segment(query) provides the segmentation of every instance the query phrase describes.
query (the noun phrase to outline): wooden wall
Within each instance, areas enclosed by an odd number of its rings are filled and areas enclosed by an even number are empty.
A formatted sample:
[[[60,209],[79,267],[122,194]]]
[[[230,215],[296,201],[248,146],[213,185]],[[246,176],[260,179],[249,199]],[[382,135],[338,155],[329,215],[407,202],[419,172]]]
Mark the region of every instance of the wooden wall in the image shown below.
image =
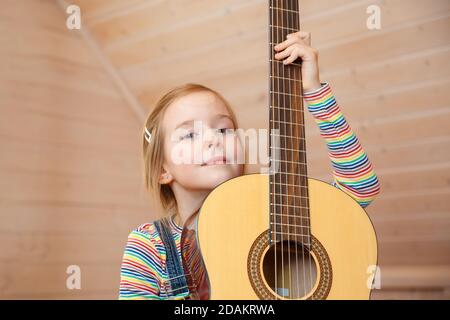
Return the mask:
[[[0,25],[1,52],[0,95],[0,222],[0,299],[23,298],[27,299],[56,298],[117,298],[121,259],[129,230],[148,219],[149,203],[141,184],[140,123],[108,75],[77,32],[66,29],[64,11],[53,1],[3,1]],[[66,270],[69,265],[78,265],[81,269],[81,290],[67,290],[66,285]]]
[[[218,90],[233,104],[242,128],[266,127],[267,85],[267,9],[265,0],[77,0],[71,1],[8,1],[0,23],[2,39],[1,112],[0,140],[3,148],[0,160],[1,194],[0,296],[5,297],[51,297],[116,298],[118,265],[127,231],[157,215],[157,204],[149,204],[141,185],[140,130],[144,119],[135,113],[128,94],[135,98],[146,114],[164,90],[185,82],[199,82]],[[374,299],[450,298],[450,220],[449,211],[450,175],[449,94],[450,4],[449,0],[330,0],[324,1],[300,0],[302,29],[312,32],[313,44],[320,52],[321,79],[331,83],[343,111],[367,152],[381,181],[383,194],[367,209],[378,233],[382,289],[374,292]],[[331,168],[324,143],[312,118],[307,115],[307,127],[309,174],[313,177],[331,182]],[[84,31],[88,38],[66,29],[64,7],[69,2],[81,6]],[[79,293],[65,290],[65,267],[69,264],[81,264],[85,286]],[[382,30],[372,31],[366,28],[366,7],[375,3],[381,7]],[[100,49],[101,61],[97,60],[87,38]],[[30,290],[33,279],[43,287]]]

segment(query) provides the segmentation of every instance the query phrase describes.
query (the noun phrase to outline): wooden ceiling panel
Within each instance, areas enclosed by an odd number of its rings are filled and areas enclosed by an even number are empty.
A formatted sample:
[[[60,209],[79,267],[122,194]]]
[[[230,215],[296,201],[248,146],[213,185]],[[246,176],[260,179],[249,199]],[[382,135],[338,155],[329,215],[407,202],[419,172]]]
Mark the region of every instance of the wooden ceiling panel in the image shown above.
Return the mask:
[[[261,7],[261,0],[256,1],[241,1],[237,0],[219,1],[198,0],[190,1],[179,0],[175,1],[149,1],[145,7],[141,6],[139,10],[127,11],[122,15],[90,25],[90,30],[105,50],[108,51],[123,49],[137,42],[145,40],[151,41],[152,36],[179,31],[182,35],[178,42],[183,42],[194,34],[185,33],[184,28],[191,25],[200,23],[204,21],[213,21],[221,16],[228,15],[247,7],[253,8],[255,3]],[[203,12],[201,16],[197,14]]]
[[[301,15],[301,28],[304,30],[313,31],[313,42],[315,46],[326,46],[330,42],[336,42],[339,38],[343,40],[367,36],[377,31],[368,32],[366,24],[367,15],[366,11],[368,4],[365,0],[360,2],[353,2],[346,7],[341,7],[340,10],[327,10],[316,16]],[[433,6],[429,2],[421,1],[417,1],[411,6],[411,0],[387,0],[378,2],[382,14],[382,30],[392,28],[402,24],[411,23],[440,15],[450,11],[450,2],[447,0],[433,0]],[[337,28],[336,21],[339,21]],[[405,7],[410,7],[406,11]]]

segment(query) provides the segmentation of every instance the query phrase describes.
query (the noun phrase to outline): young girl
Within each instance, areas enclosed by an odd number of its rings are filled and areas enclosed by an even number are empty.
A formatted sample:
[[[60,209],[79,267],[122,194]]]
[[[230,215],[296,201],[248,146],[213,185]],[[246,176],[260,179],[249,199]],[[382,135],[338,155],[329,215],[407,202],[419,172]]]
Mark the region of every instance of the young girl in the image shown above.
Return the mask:
[[[170,218],[169,225],[179,259],[181,259],[180,242],[182,227],[187,218],[199,210],[207,195],[217,186],[227,180],[243,174],[243,165],[226,159],[225,150],[230,147],[237,153],[241,146],[235,134],[231,134],[225,129],[237,129],[237,120],[228,102],[216,91],[197,84],[187,84],[171,90],[160,99],[145,123],[143,145],[146,186],[157,195]],[[319,82],[318,52],[310,46],[310,34],[305,31],[287,35],[287,39],[274,47],[276,59],[283,59],[283,63],[290,64],[300,57],[302,61],[302,73],[304,96],[309,110],[319,127],[320,133],[326,142],[333,168],[333,185],[350,195],[363,207],[367,207],[380,191],[380,185],[370,162],[356,137],[343,116],[328,84]],[[122,261],[119,299],[169,299],[167,287],[168,279],[166,249],[154,221],[143,224],[132,231],[129,235]],[[207,129],[208,134],[202,135],[201,141],[196,141],[200,135],[194,130],[196,121],[201,121],[203,127]],[[187,154],[203,160],[199,162],[177,161]]]

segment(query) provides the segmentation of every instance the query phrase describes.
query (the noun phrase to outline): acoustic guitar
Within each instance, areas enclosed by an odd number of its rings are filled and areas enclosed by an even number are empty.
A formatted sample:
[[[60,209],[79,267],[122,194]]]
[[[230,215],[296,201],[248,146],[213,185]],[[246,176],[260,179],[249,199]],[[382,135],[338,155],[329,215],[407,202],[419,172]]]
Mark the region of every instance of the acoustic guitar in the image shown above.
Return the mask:
[[[270,0],[269,5],[269,79],[268,84],[270,137],[269,147],[270,171],[266,174],[248,174],[228,180],[216,187],[208,196],[197,214],[186,221],[182,236],[182,250],[183,264],[191,294],[189,299],[369,299],[374,276],[372,272],[377,263],[377,242],[372,223],[363,208],[350,196],[330,184],[307,177],[306,146],[301,71],[301,60],[287,66],[274,58],[274,45],[285,40],[287,34],[299,31],[299,9],[297,0]]]

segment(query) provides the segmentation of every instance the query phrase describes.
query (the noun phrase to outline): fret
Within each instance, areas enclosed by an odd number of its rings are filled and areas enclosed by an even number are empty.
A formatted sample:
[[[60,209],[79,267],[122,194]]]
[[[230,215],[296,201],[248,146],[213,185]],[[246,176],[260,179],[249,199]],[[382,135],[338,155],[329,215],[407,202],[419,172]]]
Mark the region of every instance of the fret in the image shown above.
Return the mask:
[[[291,233],[275,231],[270,231],[275,234],[286,235],[291,236],[304,237],[308,239],[310,238],[310,235],[300,234]]]
[[[285,138],[290,138],[299,140],[303,140],[306,141],[306,139],[302,137],[287,136],[287,135],[276,134],[271,132],[270,135],[277,136]]]
[[[298,95],[289,93],[278,92],[269,90],[271,91],[268,92],[272,93],[291,96],[302,98],[304,97],[302,95]]]
[[[270,203],[270,205],[275,205],[279,206],[292,208],[299,209],[308,209],[309,211],[309,207],[300,206],[296,206],[280,203],[279,204],[275,203]],[[308,197],[303,197],[306,198]],[[285,214],[280,214],[283,215]]]
[[[279,232],[293,232],[299,234],[310,235],[311,233],[309,226],[286,224],[276,223],[270,222],[270,227],[272,231]]]
[[[269,27],[281,29],[291,31],[294,33],[299,31],[299,30],[292,28],[280,26],[274,25],[270,25],[269,23]]]
[[[285,65],[282,60],[280,61],[281,60],[277,60],[269,59],[270,62],[275,62],[283,64],[283,66],[289,66],[291,65],[301,67],[301,64],[292,62],[288,65]],[[277,45],[276,43],[275,45]]]
[[[308,175],[300,173],[285,172],[283,171],[278,171],[273,174],[282,174],[294,176],[305,178],[308,178]]]
[[[300,174],[296,174],[292,173],[291,175],[295,175],[301,177],[307,177],[304,175]],[[309,187],[305,185],[306,186],[302,186],[300,185],[297,187],[306,189]],[[284,183],[282,182],[274,182],[280,184],[280,183]],[[278,174],[278,173],[279,172],[275,173]]]
[[[275,193],[270,192],[269,194],[274,195],[275,195],[274,199],[276,196],[285,197],[293,197],[303,199],[309,199],[309,197],[307,196],[302,196],[289,194]],[[306,209],[310,209],[307,207],[302,206],[299,208]],[[277,205],[277,203],[269,203],[272,204]]]
[[[295,198],[308,199],[309,197],[295,195],[289,194],[284,194],[274,193],[270,192],[269,194],[277,196],[278,194],[278,196],[291,197]]]
[[[308,220],[310,219],[309,216],[304,216],[292,215],[286,214],[274,213],[270,213],[270,215],[280,216],[284,216],[289,218],[293,218],[308,219]]]
[[[289,78],[276,76],[268,76],[271,78],[275,78],[279,79],[292,81],[301,83],[301,80]]]
[[[285,160],[270,159],[270,161],[279,162],[289,163],[298,164],[305,164],[306,166],[306,163],[302,162],[295,161]]]
[[[300,150],[287,148],[283,148],[272,146],[270,147],[273,148],[286,151],[291,151],[300,153],[301,152],[306,153],[306,151],[304,150]]]
[[[270,122],[282,123],[283,124],[299,126],[305,126],[305,125],[300,123],[286,122],[288,121],[274,120],[270,119]]]
[[[271,192],[269,193],[276,196],[285,197],[293,197],[301,199],[309,199],[309,197],[307,196],[299,196],[290,194],[280,193],[275,193],[277,192],[273,193]],[[310,208],[304,207],[300,207],[303,209],[308,209]],[[304,186],[303,187],[304,189]]]
[[[307,175],[303,174],[294,173],[286,172],[281,172],[279,171],[274,174],[280,174],[291,175],[303,177],[308,177]]]
[[[276,222],[270,222],[271,225],[278,226],[278,225],[280,226],[284,226],[297,228],[301,228],[310,229],[310,226],[301,226],[293,224],[280,223]]]
[[[296,215],[288,214],[275,213],[271,213],[270,215],[275,216],[281,216],[291,218],[295,218],[309,220],[309,216],[306,216],[304,217]]]
[[[284,193],[274,193],[270,192],[269,194],[274,195],[270,200],[276,202],[270,202],[269,200],[269,205],[274,205],[274,206],[278,205],[282,205],[283,200],[284,201],[286,202],[299,201],[301,202],[301,204],[294,207],[296,208],[309,210],[309,206],[307,205],[308,206],[300,205],[304,203],[304,199],[305,200],[309,201],[309,196],[297,195],[290,194]],[[292,199],[288,201],[288,198],[292,198],[291,197],[295,199],[293,201]],[[278,200],[280,200],[280,203],[277,203]]]
[[[289,184],[284,182],[268,182],[273,185],[290,186],[300,188],[307,188],[306,186],[302,186],[293,184]],[[302,197],[305,198],[309,198],[307,197]],[[283,195],[281,194],[281,196],[285,196]]]
[[[308,186],[306,185],[294,184],[290,184],[283,181],[277,182],[278,181],[273,182],[271,181],[268,183],[275,185],[284,186],[288,186],[306,189],[308,189]],[[280,196],[284,196],[284,194],[279,194]],[[307,197],[302,197],[305,198],[309,198]],[[307,176],[302,176],[305,177]],[[301,197],[300,195],[299,197]]]
[[[297,109],[287,108],[275,106],[270,105],[269,108],[279,109],[287,111],[292,111],[299,112],[304,110],[301,109]]]
[[[284,11],[292,13],[298,14],[298,11],[287,9],[282,8],[278,7],[269,6],[270,9],[281,10],[279,11]]]

